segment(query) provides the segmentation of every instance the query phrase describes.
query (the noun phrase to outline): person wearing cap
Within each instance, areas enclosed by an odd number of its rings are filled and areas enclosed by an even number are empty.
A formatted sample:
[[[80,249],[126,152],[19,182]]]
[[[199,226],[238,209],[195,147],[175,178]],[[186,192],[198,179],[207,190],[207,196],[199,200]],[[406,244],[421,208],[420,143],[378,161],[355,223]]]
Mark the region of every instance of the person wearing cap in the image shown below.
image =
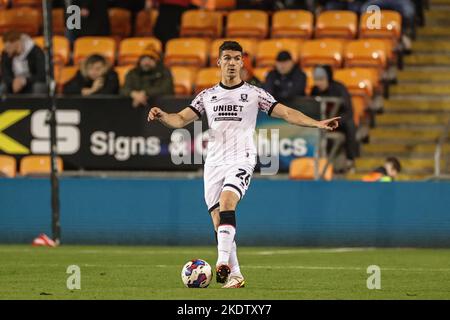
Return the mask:
[[[287,51],[281,51],[277,56],[275,66],[275,68],[268,73],[264,86],[264,89],[274,96],[274,98],[283,103],[287,103],[296,97],[305,96],[306,78],[305,74],[293,60],[291,54]]]
[[[72,79],[64,85],[63,92],[64,94],[81,95],[85,97],[95,95],[113,95],[119,93],[119,83],[118,76],[108,61],[104,56],[98,54],[94,54],[85,59],[81,64],[80,69]]]
[[[351,97],[345,85],[333,79],[333,73],[332,68],[328,65],[317,65],[313,71],[314,85],[311,92],[311,96],[337,97],[343,99],[339,109],[338,114],[341,118],[340,126],[338,130],[344,133],[346,138],[345,145],[347,160],[347,169],[351,169],[354,164],[354,160],[359,154],[359,145],[356,139],[356,128],[353,117],[353,110]]]
[[[125,83],[121,91],[121,94],[132,98],[133,102],[132,103],[133,107],[145,106],[150,98],[163,95],[170,95],[174,94],[173,78],[169,69],[164,66],[157,51],[153,49],[148,49],[140,57],[135,68],[134,68],[128,72],[125,79]]]

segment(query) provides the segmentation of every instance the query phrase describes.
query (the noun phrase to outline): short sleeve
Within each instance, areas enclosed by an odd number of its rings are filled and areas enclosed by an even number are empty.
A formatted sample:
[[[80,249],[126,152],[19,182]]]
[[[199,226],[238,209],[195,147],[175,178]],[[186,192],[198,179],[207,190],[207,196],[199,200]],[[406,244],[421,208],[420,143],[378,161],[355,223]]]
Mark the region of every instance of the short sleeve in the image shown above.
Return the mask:
[[[258,89],[257,91],[258,97],[258,109],[266,113],[270,116],[274,107],[278,104],[278,101],[270,94],[266,91],[262,89]]]
[[[201,92],[194,98],[189,107],[197,114],[198,118],[201,118],[205,110],[204,103],[204,98],[206,90],[205,90]]]

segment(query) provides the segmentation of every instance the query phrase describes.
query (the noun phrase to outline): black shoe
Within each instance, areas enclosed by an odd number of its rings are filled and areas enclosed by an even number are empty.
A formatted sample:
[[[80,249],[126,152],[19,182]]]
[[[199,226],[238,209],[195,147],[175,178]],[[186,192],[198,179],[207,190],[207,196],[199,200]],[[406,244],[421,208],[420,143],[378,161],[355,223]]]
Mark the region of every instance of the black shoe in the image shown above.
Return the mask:
[[[221,265],[216,268],[216,282],[219,283],[224,283],[227,281],[228,277],[231,272],[230,268],[226,265]]]

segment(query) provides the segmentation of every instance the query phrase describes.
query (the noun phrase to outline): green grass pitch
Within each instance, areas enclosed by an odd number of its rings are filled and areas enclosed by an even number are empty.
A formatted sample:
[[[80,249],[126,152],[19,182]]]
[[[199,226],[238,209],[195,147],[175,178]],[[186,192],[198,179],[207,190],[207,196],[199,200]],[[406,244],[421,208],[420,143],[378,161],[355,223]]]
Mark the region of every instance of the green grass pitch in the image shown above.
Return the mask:
[[[38,248],[22,245],[1,245],[0,250],[0,299],[450,299],[450,249],[329,249],[286,247],[282,248],[254,247],[243,247],[238,249],[242,272],[246,278],[247,288],[225,290],[213,281],[207,289],[189,289],[182,286],[180,275],[181,269],[184,263],[193,258],[201,258],[214,265],[216,257],[215,247],[158,247],[136,246],[63,246],[56,248]],[[81,272],[81,290],[67,290],[66,281],[69,276],[66,272],[68,265],[79,265]],[[369,265],[378,265],[381,270],[381,290],[368,290],[366,284]]]

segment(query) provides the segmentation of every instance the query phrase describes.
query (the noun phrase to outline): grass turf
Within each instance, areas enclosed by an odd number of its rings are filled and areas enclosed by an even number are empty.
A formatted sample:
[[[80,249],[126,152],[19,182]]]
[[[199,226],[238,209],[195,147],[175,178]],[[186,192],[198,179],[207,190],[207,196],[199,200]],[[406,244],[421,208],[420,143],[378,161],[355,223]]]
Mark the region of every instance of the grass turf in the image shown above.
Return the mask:
[[[214,247],[64,246],[57,248],[36,248],[20,245],[1,245],[0,250],[0,299],[450,299],[450,249],[328,249],[243,247],[238,249],[242,272],[246,278],[247,287],[239,290],[224,290],[213,281],[207,289],[185,289],[181,283],[180,272],[183,264],[192,258],[203,258],[213,265],[217,256]],[[81,290],[67,290],[66,283],[68,276],[66,270],[69,265],[78,265],[81,270]],[[368,265],[378,265],[381,269],[381,290],[369,290],[366,286]]]

